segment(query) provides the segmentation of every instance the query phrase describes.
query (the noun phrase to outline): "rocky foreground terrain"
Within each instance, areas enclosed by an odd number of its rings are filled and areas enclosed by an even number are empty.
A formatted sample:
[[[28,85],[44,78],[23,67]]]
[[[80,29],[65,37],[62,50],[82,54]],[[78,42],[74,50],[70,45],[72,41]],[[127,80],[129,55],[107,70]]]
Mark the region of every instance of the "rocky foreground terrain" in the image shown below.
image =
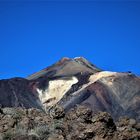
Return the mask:
[[[97,114],[93,114],[92,110],[90,108],[83,106],[78,106],[72,109],[67,113],[64,112],[63,108],[59,107],[61,106],[55,106],[49,113],[45,113],[40,110],[35,109],[9,108],[4,108],[0,110],[1,114],[0,115],[0,139],[3,140],[139,140],[140,138],[140,123],[136,122],[136,120],[125,117],[124,118],[120,118],[118,122],[114,122],[112,118],[108,113],[104,112],[98,112]]]
[[[63,58],[59,61],[51,66],[44,69],[25,78],[16,77],[14,78],[0,80],[0,139],[19,140],[66,140],[132,140],[140,140],[140,77],[137,76],[130,72],[116,72],[104,71],[98,68],[82,57],[78,57],[73,59],[67,58]]]

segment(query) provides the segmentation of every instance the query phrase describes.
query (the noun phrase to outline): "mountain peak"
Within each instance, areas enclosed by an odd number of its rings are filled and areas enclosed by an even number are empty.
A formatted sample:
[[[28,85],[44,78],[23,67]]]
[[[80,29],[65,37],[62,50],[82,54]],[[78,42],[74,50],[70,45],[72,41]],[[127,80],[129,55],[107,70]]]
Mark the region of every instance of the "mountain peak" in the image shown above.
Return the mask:
[[[52,65],[38,72],[33,74],[26,78],[29,80],[34,80],[40,77],[49,76],[54,77],[58,76],[56,77],[67,76],[71,76],[82,72],[83,73],[88,73],[93,74],[97,72],[102,71],[94,65],[89,62],[89,61],[82,57],[77,57],[72,59],[67,57],[63,57],[63,58],[59,60],[59,61]]]
[[[80,56],[81,57],[75,57],[74,60],[86,60],[87,61],[84,57]]]
[[[61,64],[65,62],[66,61],[72,60],[71,59],[67,57],[63,57],[57,62]]]

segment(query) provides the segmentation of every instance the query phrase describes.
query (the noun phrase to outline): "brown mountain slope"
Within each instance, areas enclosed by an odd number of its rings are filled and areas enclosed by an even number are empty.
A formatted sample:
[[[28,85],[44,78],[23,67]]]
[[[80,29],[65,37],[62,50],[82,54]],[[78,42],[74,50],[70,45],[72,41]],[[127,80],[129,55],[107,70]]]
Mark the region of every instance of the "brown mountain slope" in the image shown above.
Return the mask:
[[[0,102],[1,106],[6,107],[10,107],[37,108],[42,109],[47,111],[51,111],[51,108],[57,104],[63,107],[66,112],[67,112],[72,108],[79,104],[85,105],[90,107],[94,113],[101,111],[105,111],[110,113],[113,118],[117,120],[121,116],[127,116],[132,117],[140,121],[140,78],[130,73],[121,73],[105,71],[101,71],[100,69],[93,65],[84,58],[78,57],[80,58],[69,59],[71,58],[64,58],[55,64],[32,75],[31,75],[25,79],[20,78],[16,78],[5,80],[0,80]]]

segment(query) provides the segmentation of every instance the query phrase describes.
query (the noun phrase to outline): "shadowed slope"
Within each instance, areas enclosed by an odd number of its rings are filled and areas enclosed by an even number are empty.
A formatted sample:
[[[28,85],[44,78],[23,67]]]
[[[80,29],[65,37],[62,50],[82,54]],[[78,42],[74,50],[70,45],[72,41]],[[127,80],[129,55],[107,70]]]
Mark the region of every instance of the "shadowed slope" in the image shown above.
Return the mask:
[[[42,105],[39,100],[39,99],[36,94],[35,95],[32,91],[32,88],[30,86],[30,82],[28,80],[21,78],[11,78],[13,79],[1,80],[0,81],[0,103],[2,107],[17,107],[30,108],[34,107],[35,108],[42,109]]]

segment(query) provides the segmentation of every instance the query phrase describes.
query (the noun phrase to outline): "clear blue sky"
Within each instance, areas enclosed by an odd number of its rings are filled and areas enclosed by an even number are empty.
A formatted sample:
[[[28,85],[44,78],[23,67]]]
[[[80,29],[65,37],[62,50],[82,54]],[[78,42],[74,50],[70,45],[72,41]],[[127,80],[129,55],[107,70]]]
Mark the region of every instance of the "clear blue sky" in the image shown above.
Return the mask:
[[[0,78],[8,78],[16,76],[25,77],[54,63],[62,57],[66,56],[72,58],[78,56],[83,56],[102,69],[114,71],[131,71],[140,76],[140,1],[115,0],[110,1],[102,0],[76,0],[66,1],[52,0],[48,1],[44,0],[40,1],[30,0],[27,1],[23,0],[0,0]]]

